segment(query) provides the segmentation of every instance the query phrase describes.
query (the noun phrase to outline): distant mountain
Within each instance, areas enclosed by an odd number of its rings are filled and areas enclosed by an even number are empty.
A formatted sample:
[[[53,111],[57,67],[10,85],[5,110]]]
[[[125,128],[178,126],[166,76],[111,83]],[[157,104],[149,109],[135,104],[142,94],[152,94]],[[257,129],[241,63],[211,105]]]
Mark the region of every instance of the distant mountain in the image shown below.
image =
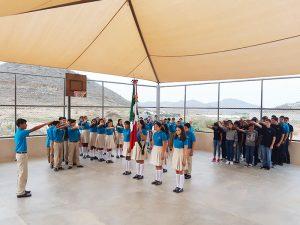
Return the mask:
[[[224,99],[220,101],[220,105],[221,107],[232,108],[255,108],[259,107],[259,106],[252,104],[246,102],[241,100],[229,98],[228,99]],[[204,108],[215,107],[219,106],[217,102],[213,102],[205,103],[195,100],[188,100],[186,103],[188,108],[189,107],[202,107]],[[184,101],[178,101],[176,102],[161,102],[160,105],[162,107],[183,107],[184,105]],[[145,106],[150,107],[155,107],[156,102],[146,102],[142,103],[139,103],[140,106],[145,107]]]
[[[300,101],[298,102],[292,103],[288,103],[281,105],[277,106],[276,108],[292,109],[299,108],[300,108]]]
[[[17,75],[17,99],[18,104],[35,105],[39,104],[48,105],[54,104],[56,102],[62,102],[62,94],[60,95],[63,91],[63,84],[60,79],[48,78],[45,76],[64,78],[66,72],[71,72],[73,71],[62,69],[38,66],[9,63],[5,63],[0,65],[0,76],[0,88],[8,91],[4,92],[2,90],[0,97],[0,104],[6,105],[7,104],[13,104],[14,100],[14,73],[20,73],[28,75]],[[84,100],[80,98],[72,98],[72,105],[98,106],[102,106],[102,88],[101,83],[93,82],[88,82],[87,87],[88,91],[87,96]],[[120,95],[113,91],[107,88],[104,88],[104,101],[106,106],[130,106],[130,102],[125,99]]]

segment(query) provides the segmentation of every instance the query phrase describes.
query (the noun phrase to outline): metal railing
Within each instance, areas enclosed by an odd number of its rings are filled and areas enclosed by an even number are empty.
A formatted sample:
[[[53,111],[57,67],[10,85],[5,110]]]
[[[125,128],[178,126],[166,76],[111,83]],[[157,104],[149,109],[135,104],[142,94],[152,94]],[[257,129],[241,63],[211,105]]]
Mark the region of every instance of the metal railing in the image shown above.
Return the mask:
[[[129,104],[121,104],[109,105],[107,102],[111,96],[105,91],[109,90],[104,85],[109,84],[123,85],[127,86],[131,83],[96,80],[87,80],[91,83],[97,84],[97,90],[88,90],[88,99],[90,91],[93,99],[92,91],[97,93],[96,97],[101,97],[101,102],[95,104],[82,104],[77,99],[65,97],[65,78],[57,76],[37,75],[18,73],[0,72],[0,79],[2,75],[3,82],[9,78],[9,85],[8,89],[15,89],[9,96],[14,101],[8,101],[4,100],[0,102],[0,109],[3,113],[0,117],[0,138],[5,138],[12,137],[14,132],[14,121],[23,114],[28,115],[38,123],[40,114],[44,116],[54,117],[63,116],[69,117],[77,116],[75,112],[81,109],[88,110],[89,108],[97,110],[97,115],[104,117],[109,110],[116,109],[128,109],[129,114]],[[177,85],[147,85],[139,84],[138,87],[149,87],[154,88],[156,95],[153,99],[155,106],[152,105],[140,107],[142,111],[147,109],[158,115],[161,115],[161,109],[177,109],[183,112],[184,121],[188,119],[188,112],[192,110],[202,112],[213,110],[215,113],[216,120],[220,120],[222,116],[222,112],[236,110],[246,110],[256,112],[259,118],[269,111],[277,111],[281,114],[289,115],[291,113],[299,116],[297,124],[297,128],[300,127],[300,108],[274,108],[264,107],[264,82],[270,80],[299,79],[300,77],[294,77],[290,78],[274,78],[241,80],[214,82],[197,83],[193,84]],[[223,107],[221,104],[221,99],[222,85],[230,83],[243,82],[248,82],[250,81],[259,81],[260,85],[260,97],[258,106],[241,108],[239,107]],[[200,86],[215,84],[217,92],[216,95],[217,101],[215,106],[209,107],[194,106],[192,107],[187,105],[187,93],[190,87],[196,85]],[[171,87],[183,87],[184,91],[182,96],[183,102],[183,106],[164,106],[161,100],[161,91]],[[50,104],[47,102],[39,102],[38,96],[44,95],[44,100],[47,99],[47,94],[50,96]],[[42,86],[51,86],[53,92],[44,94]],[[6,135],[1,126],[4,124],[11,129]],[[27,114],[21,112],[28,110]],[[3,88],[2,92],[7,92]],[[35,135],[42,135],[40,134],[32,134]],[[143,93],[138,94],[143,95]],[[78,102],[74,104],[77,100]],[[299,100],[300,103],[300,95]]]

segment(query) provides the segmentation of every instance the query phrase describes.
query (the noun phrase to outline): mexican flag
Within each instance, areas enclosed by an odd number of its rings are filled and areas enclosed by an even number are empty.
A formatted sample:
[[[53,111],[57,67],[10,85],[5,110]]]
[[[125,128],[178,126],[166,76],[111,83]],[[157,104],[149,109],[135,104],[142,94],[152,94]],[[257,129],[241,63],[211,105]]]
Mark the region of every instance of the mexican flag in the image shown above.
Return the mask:
[[[139,117],[138,114],[138,99],[137,88],[137,84],[138,80],[134,80],[132,81],[133,85],[132,99],[131,103],[130,116],[131,127],[130,140],[130,150],[132,150],[137,140],[137,125]]]

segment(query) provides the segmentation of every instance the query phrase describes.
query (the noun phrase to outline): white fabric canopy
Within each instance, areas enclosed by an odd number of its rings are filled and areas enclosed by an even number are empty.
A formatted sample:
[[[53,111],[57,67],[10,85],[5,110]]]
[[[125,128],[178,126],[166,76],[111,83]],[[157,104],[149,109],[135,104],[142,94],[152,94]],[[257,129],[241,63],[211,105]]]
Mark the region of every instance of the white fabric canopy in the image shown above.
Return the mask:
[[[300,73],[300,64],[298,60],[300,56],[300,1],[296,0],[219,0],[215,1],[203,0],[101,0],[97,1],[45,0],[26,1],[18,0],[0,0],[0,61],[13,62],[70,69],[133,77],[160,82],[216,80],[260,77],[265,76],[291,75]]]

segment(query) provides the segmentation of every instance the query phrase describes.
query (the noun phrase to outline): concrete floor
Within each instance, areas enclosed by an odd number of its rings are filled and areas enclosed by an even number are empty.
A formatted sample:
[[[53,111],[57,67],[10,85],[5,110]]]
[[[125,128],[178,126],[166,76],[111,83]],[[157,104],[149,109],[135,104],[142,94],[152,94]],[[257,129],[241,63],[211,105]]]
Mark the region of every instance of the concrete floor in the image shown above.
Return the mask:
[[[292,166],[286,166],[274,169],[270,171],[265,171],[255,168],[248,169],[241,166],[229,166],[222,164],[214,164],[210,162],[210,154],[202,152],[197,152],[194,157],[193,174],[193,179],[185,183],[185,192],[178,194],[172,192],[175,181],[174,171],[170,170],[163,178],[163,185],[157,187],[150,184],[154,175],[152,166],[146,164],[145,179],[141,181],[137,181],[122,175],[121,160],[116,163],[108,165],[104,163],[94,162],[87,160],[82,161],[86,168],[67,170],[57,173],[52,172],[44,160],[30,160],[28,189],[32,191],[33,197],[26,199],[17,199],[15,195],[16,179],[16,167],[15,163],[0,164],[0,225],[17,225],[21,224],[36,225],[64,224],[81,225],[126,224],[130,225],[141,224],[183,225],[196,224],[248,225],[252,224],[293,225],[300,224],[300,167]]]

